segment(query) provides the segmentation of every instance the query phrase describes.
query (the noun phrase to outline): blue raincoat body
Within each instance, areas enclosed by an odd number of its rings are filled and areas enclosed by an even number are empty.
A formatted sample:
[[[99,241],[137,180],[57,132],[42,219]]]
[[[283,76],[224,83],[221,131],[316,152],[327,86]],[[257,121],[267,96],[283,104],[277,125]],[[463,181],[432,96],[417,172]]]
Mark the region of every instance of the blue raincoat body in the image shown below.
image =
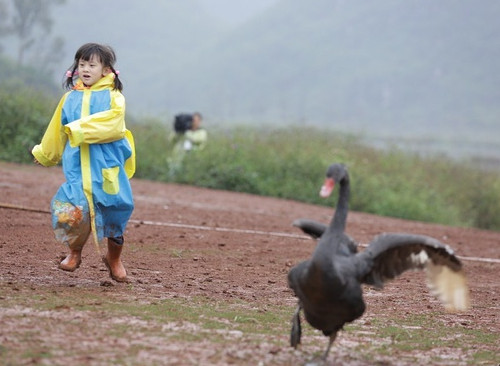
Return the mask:
[[[32,152],[35,158],[44,166],[53,166],[62,161],[63,172],[66,179],[51,201],[52,223],[57,240],[67,244],[73,249],[82,247],[92,231],[96,245],[104,238],[116,238],[123,234],[134,207],[132,192],[129,180],[135,172],[135,149],[132,134],[125,127],[125,99],[119,91],[114,90],[114,74],[110,73],[88,88],[79,80],[74,89],[66,93],[59,103],[40,144],[35,146]]]

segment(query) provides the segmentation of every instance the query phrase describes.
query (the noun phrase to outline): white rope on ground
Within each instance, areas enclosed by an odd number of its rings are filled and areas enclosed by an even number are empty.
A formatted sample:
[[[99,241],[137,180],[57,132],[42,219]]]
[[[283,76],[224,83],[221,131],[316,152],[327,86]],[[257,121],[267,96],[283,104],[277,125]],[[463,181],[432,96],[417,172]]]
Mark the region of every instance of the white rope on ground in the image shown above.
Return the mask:
[[[52,213],[48,210],[44,209],[40,209],[29,207],[18,205],[6,203],[1,202],[3,203],[0,203],[0,208],[14,209],[17,210],[28,211],[42,213]]]
[[[218,227],[201,226],[195,225],[174,223],[164,222],[148,221],[144,220],[134,220],[130,219],[129,222],[140,224],[148,225],[172,227],[189,229],[200,230],[214,231],[223,232],[230,232],[250,234],[260,235],[264,235],[282,237],[287,237],[291,238],[311,240],[311,237],[304,235],[293,234],[281,232],[272,232],[255,230],[243,229],[238,229]],[[496,263],[500,264],[500,259],[489,258],[457,256],[460,260],[492,263]],[[367,247],[369,245],[360,243],[359,242],[359,246],[363,247]]]
[[[228,232],[258,235],[274,236],[279,237],[286,237],[290,238],[311,240],[311,237],[304,235],[295,234],[280,232],[265,231],[245,229],[240,229],[220,227],[204,226],[166,222],[130,219],[130,223],[146,225],[171,227],[195,230],[200,230],[222,232]],[[43,213],[52,213],[48,210],[39,209],[0,202],[0,208],[4,208]],[[473,257],[457,256],[460,260],[468,261],[500,264],[500,259],[491,258]],[[361,247],[367,247],[367,244],[360,244]]]
[[[203,226],[176,223],[166,222],[161,222],[142,220],[138,220],[130,219],[129,222],[134,223],[147,225],[172,227],[190,229],[223,232],[231,232],[248,234],[265,235],[283,237],[287,237],[301,239],[311,239],[309,236],[279,232],[272,232],[255,230],[245,229],[239,229],[219,227]]]

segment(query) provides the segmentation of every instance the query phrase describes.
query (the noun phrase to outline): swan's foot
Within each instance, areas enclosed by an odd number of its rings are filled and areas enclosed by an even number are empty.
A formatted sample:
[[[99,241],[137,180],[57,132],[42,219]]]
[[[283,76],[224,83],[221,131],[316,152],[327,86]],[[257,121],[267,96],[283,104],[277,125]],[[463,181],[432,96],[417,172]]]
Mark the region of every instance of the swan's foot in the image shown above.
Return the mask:
[[[323,366],[327,365],[327,359],[332,345],[335,339],[336,339],[337,334],[336,332],[332,334],[331,334],[329,338],[329,342],[327,348],[321,357],[317,357],[312,360],[308,361],[303,365],[306,366]]]
[[[326,360],[324,360],[321,358],[316,358],[310,361],[308,361],[303,365],[306,366],[325,366],[326,364]]]
[[[330,351],[332,345],[336,338],[337,334],[337,332],[335,332],[330,335],[328,344],[327,348],[324,353],[322,357],[322,359],[325,363]]]
[[[299,302],[296,309],[292,319],[292,325],[290,337],[290,343],[292,347],[297,348],[298,344],[300,344],[301,336],[301,325],[300,314],[301,306]]]

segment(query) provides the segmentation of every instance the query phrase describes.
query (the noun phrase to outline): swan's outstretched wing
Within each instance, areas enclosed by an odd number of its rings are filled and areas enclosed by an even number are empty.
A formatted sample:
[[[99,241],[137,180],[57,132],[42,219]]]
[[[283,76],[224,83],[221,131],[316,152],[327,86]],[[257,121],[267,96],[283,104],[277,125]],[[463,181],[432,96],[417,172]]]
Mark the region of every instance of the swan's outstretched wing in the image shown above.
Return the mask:
[[[359,266],[361,282],[382,288],[384,282],[394,278],[407,270],[425,270],[427,274],[429,287],[444,304],[447,310],[452,311],[466,310],[469,306],[469,294],[465,276],[462,270],[462,265],[451,248],[435,239],[427,236],[407,234],[384,234],[377,237],[371,242],[366,250],[358,254],[356,260]]]
[[[327,229],[327,225],[313,220],[307,219],[298,219],[294,221],[292,225],[301,229],[304,233],[308,235],[314,239],[319,239],[324,233]],[[343,242],[347,247],[351,254],[357,253],[358,244],[356,241],[346,234],[343,234],[344,241]]]
[[[310,236],[314,239],[317,239],[323,235],[327,228],[327,225],[324,224],[313,220],[307,219],[297,219],[293,221],[292,225],[299,228],[306,234]]]

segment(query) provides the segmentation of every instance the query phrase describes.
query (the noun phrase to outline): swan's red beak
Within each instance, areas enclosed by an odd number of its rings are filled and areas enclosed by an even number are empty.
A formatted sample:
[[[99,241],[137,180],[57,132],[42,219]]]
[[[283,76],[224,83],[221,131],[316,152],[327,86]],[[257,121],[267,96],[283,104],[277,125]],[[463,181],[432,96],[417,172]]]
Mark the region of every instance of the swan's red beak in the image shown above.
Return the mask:
[[[335,182],[332,178],[326,178],[324,183],[322,187],[321,186],[320,195],[321,197],[326,198],[330,196],[334,188]]]

